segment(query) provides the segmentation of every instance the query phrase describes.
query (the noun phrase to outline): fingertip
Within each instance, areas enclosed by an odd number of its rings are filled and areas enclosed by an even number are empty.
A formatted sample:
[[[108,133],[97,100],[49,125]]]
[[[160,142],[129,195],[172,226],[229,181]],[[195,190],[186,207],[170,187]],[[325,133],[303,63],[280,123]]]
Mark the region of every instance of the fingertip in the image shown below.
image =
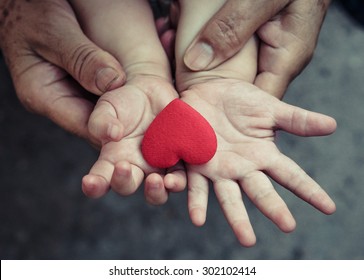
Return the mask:
[[[295,230],[296,226],[296,222],[293,216],[285,204],[273,210],[273,211],[268,214],[267,215],[267,216],[281,231],[285,233],[289,233]]]
[[[310,200],[309,203],[323,213],[327,215],[329,215],[333,214],[336,210],[336,205],[334,201],[328,196],[326,192],[322,191],[319,191],[319,192],[313,195]]]
[[[117,122],[110,122],[107,127],[106,134],[105,132],[104,138],[105,138],[111,141],[116,142],[121,140],[123,136],[123,128],[119,121],[115,121]]]
[[[175,189],[176,185],[176,181],[174,175],[169,173],[170,174],[165,175],[163,182],[164,181],[165,188],[171,191],[173,191]]]
[[[187,182],[185,173],[183,170],[180,170],[169,173],[164,177],[164,184],[165,188],[172,192],[179,192],[183,191],[186,187]]]
[[[332,201],[326,208],[325,214],[330,215],[334,214],[335,213],[337,208],[336,209],[336,204]]]
[[[255,245],[256,243],[256,236],[252,227],[249,221],[243,220],[239,221],[234,222],[236,223],[231,224],[231,227],[236,237],[241,245],[245,247],[251,247]]]
[[[327,215],[331,215],[335,213],[336,211],[336,204],[331,199],[327,199],[327,200],[322,202],[323,206],[322,204],[322,212]]]
[[[317,118],[313,120],[311,126],[315,127],[316,125],[317,127],[317,133],[314,128],[313,131],[320,135],[329,135],[335,132],[337,128],[337,123],[335,119],[331,117],[320,113],[316,113]]]
[[[245,247],[250,248],[248,247],[252,247],[256,245],[256,240],[257,242],[255,235],[253,236],[255,237],[246,238],[243,240],[239,240],[240,244]]]
[[[256,238],[255,234],[253,230],[248,228],[239,228],[241,229],[237,229],[237,230],[235,233],[237,237],[240,244],[245,247],[253,247],[256,243]]]
[[[119,162],[115,164],[114,169],[111,180],[111,188],[117,193],[123,196],[127,196],[132,194],[136,192],[136,191],[142,183],[144,176],[144,172],[139,167],[132,164],[125,160]]]
[[[99,198],[106,194],[109,189],[109,185],[107,183],[102,177],[98,176],[90,175],[91,174],[84,176],[82,180],[82,190],[84,194],[88,197],[93,198]]]
[[[88,125],[89,132],[91,136],[99,142],[103,143],[111,141],[116,142],[121,140],[123,136],[124,130],[123,126],[119,120],[114,115],[114,109],[109,107],[111,105],[103,105],[99,104],[94,110],[90,117]]]
[[[251,247],[255,246],[256,242],[256,236],[254,235],[255,236],[245,237],[238,239],[240,244],[245,247]]]
[[[152,205],[161,205],[166,203],[168,199],[168,193],[164,186],[163,179],[159,174],[153,173],[148,176],[145,181],[144,195],[147,202]]]
[[[111,181],[111,185],[113,190],[117,193],[123,196],[131,195],[135,192],[137,188],[134,182],[133,178],[132,169],[130,163],[125,161],[121,161],[116,164],[114,170]]]
[[[277,102],[276,105],[278,105],[276,112],[276,119],[278,127],[290,133],[300,136],[308,137],[311,136],[323,136],[332,134],[336,130],[337,124],[335,119],[331,117],[324,114],[319,113],[310,111],[305,109],[282,102]]]
[[[189,214],[192,222],[195,226],[200,227],[204,225],[206,221],[206,212],[204,209],[200,208],[194,208],[189,210]]]
[[[296,228],[296,222],[292,215],[289,213],[281,216],[277,223],[279,229],[285,233],[289,233],[293,232]]]
[[[337,127],[337,123],[335,119],[331,117],[329,117],[330,121],[329,119],[329,126],[331,129],[331,133],[334,133],[336,131]]]

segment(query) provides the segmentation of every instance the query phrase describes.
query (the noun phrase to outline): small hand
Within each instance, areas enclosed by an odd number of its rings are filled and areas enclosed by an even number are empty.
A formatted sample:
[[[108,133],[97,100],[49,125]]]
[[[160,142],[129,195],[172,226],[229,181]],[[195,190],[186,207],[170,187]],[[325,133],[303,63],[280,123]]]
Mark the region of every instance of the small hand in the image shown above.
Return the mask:
[[[218,80],[196,85],[181,94],[183,100],[202,114],[210,123],[217,135],[218,145],[216,154],[207,164],[198,166],[186,165],[189,194],[189,210],[192,221],[197,225],[201,225],[205,222],[207,205],[208,179],[212,181],[217,198],[228,221],[239,241],[246,246],[252,246],[255,242],[255,236],[243,203],[240,187],[256,206],[283,231],[288,232],[295,228],[295,221],[282,198],[278,195],[268,177],[270,177],[324,213],[329,214],[335,212],[335,204],[319,185],[311,178],[293,161],[281,153],[273,142],[276,130],[281,129],[300,136],[315,136],[331,134],[336,128],[336,122],[330,117],[291,106],[264,92],[253,85],[245,82],[232,80]]]
[[[158,77],[148,76],[136,76],[130,80],[123,87],[104,94],[99,100],[90,118],[89,127],[91,135],[102,143],[102,147],[99,158],[90,171],[83,179],[83,192],[90,197],[99,197],[105,194],[111,188],[116,192],[122,195],[130,195],[138,188],[146,175],[145,187],[146,197],[151,204],[163,204],[167,199],[168,191],[181,191],[186,185],[184,169],[180,166],[176,166],[168,170],[154,168],[148,165],[142,155],[140,147],[144,133],[158,113],[170,102],[178,96],[170,82]]]

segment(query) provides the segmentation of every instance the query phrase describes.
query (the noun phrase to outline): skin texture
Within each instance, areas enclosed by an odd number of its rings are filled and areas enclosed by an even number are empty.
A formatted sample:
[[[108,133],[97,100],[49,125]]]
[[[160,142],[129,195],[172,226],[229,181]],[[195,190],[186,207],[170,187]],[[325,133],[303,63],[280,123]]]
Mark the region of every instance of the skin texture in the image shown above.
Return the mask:
[[[319,136],[333,133],[336,128],[336,122],[330,117],[304,110],[284,103],[275,98],[249,83],[237,80],[221,79],[216,79],[195,84],[181,94],[183,100],[200,112],[210,123],[217,135],[218,145],[216,155],[205,165],[186,165],[188,179],[189,201],[189,210],[192,221],[197,225],[203,225],[205,221],[208,195],[208,180],[212,181],[215,193],[227,220],[241,244],[245,246],[251,246],[255,244],[256,238],[243,202],[242,194],[246,195],[264,214],[284,232],[289,232],[295,229],[295,220],[282,199],[275,190],[268,177],[270,177],[325,214],[332,214],[335,210],[335,204],[321,187],[311,178],[294,162],[280,152],[274,143],[275,132],[280,129],[301,136]]]
[[[27,92],[27,87],[34,90],[33,95],[25,94],[20,98],[27,106],[56,120],[65,121],[62,114],[76,111],[79,116],[71,119],[83,124],[79,134],[101,144],[100,156],[83,180],[83,190],[89,197],[100,197],[111,189],[122,195],[130,195],[137,189],[145,177],[145,189],[147,200],[154,204],[162,204],[167,200],[169,191],[182,191],[186,184],[185,170],[180,164],[168,170],[153,168],[146,163],[140,152],[140,144],[145,131],[158,113],[178,95],[173,84],[168,58],[159,40],[150,11],[141,8],[147,8],[146,1],[110,1],[108,6],[111,10],[100,10],[104,6],[102,1],[89,1],[79,14],[86,34],[107,52],[98,49],[92,52],[82,51],[84,46],[96,47],[83,34],[68,4],[55,1],[47,2],[63,9],[45,9],[42,1],[36,2],[43,13],[58,11],[47,15],[48,21],[60,12],[59,18],[68,18],[65,30],[56,20],[55,31],[63,36],[55,39],[44,30],[44,34],[29,33],[29,41],[34,43],[33,47],[15,48],[18,60],[7,60],[14,79],[23,78],[24,85],[17,80],[18,92]],[[248,196],[259,209],[283,231],[288,232],[294,229],[295,221],[284,202],[275,191],[268,177],[276,181],[324,213],[329,214],[335,212],[335,204],[316,182],[309,177],[297,164],[279,152],[274,143],[275,131],[281,129],[300,136],[326,135],[335,131],[336,123],[332,118],[288,105],[253,85],[259,67],[257,41],[252,35],[244,48],[240,48],[233,59],[220,64],[212,70],[196,72],[192,71],[184,64],[183,55],[192,39],[207,20],[225,4],[224,0],[214,1],[215,5],[206,5],[209,1],[187,1],[181,1],[182,14],[176,41],[176,86],[182,100],[200,112],[209,122],[216,132],[218,143],[217,152],[209,163],[202,165],[186,165],[188,184],[188,207],[193,224],[202,225],[206,218],[208,182],[211,181],[219,202],[228,222],[242,245],[251,247],[255,242],[255,235],[243,202],[243,195]],[[100,50],[111,61],[120,61],[126,74],[125,86],[113,88],[107,83],[100,89],[93,78],[98,76],[92,69],[95,62],[99,66],[99,55],[93,56]],[[5,53],[12,54],[18,37],[9,35],[2,30],[1,36],[6,39],[2,46]],[[81,85],[89,91],[98,94],[106,91],[99,99],[93,111],[94,103],[84,97],[85,92],[75,85],[74,80],[82,80]],[[128,23],[137,18],[138,23],[114,36],[112,32],[121,19]],[[11,28],[9,12],[3,12],[2,25]],[[16,1],[9,1],[2,9],[16,9]],[[124,10],[120,3],[128,5],[128,13],[120,19],[119,15]],[[66,29],[73,41],[68,43],[59,39],[65,37]],[[80,36],[90,44],[75,44]],[[80,78],[85,70],[92,82]],[[85,1],[72,0],[73,4],[85,5]],[[210,9],[196,9],[194,5],[201,5]],[[74,45],[78,46],[74,52],[66,48]],[[53,48],[65,51],[61,57]],[[29,22],[35,21],[32,15],[28,10]],[[55,104],[64,107],[57,111]],[[49,86],[54,90],[44,92]],[[84,67],[89,60],[91,67]],[[91,15],[94,21],[86,21]],[[92,7],[96,13],[86,9]],[[189,29],[185,24],[193,24]],[[117,62],[112,69],[119,67]],[[148,38],[148,44],[142,44]],[[44,93],[39,99],[39,92]],[[131,36],[136,33],[140,36]]]
[[[187,67],[184,58],[185,51],[208,19],[231,1],[214,1],[202,0],[198,1],[180,0],[180,14],[176,40],[176,85],[182,100],[189,104],[206,118],[215,131],[218,143],[216,155],[206,164],[198,166],[186,164],[188,184],[188,204],[190,216],[194,224],[199,226],[205,223],[209,186],[208,182],[211,181],[215,193],[227,220],[241,244],[245,246],[255,245],[256,238],[244,205],[245,195],[274,223],[284,232],[289,232],[295,229],[295,220],[282,199],[273,188],[269,178],[274,180],[324,213],[329,214],[335,212],[335,204],[317,183],[311,178],[293,161],[280,153],[274,142],[275,132],[280,129],[301,136],[325,135],[335,132],[336,122],[330,117],[311,112],[286,104],[271,94],[260,89],[254,83],[259,67],[260,56],[258,45],[259,40],[253,37],[230,59],[209,70],[193,71]]]
[[[67,1],[59,0],[38,1],[0,0],[0,41],[2,52],[9,68],[18,97],[24,106],[30,111],[47,117],[66,130],[89,141],[96,147],[100,147],[103,140],[101,133],[102,127],[98,133],[88,127],[89,119],[99,95],[118,88],[125,83],[126,75],[118,60],[112,55],[91,41],[81,28],[72,8]],[[145,190],[146,200],[154,204],[160,204],[166,201],[166,190],[161,182],[162,178],[154,174],[148,180]],[[91,186],[89,189],[84,187],[85,194],[91,197],[98,197],[100,192]],[[174,186],[173,176],[165,176],[167,184]],[[166,36],[165,43],[171,46],[171,40]],[[158,30],[162,27],[158,25]]]
[[[101,144],[100,156],[87,175],[83,178],[82,187],[85,194],[91,197],[99,197],[105,194],[111,189],[122,195],[130,195],[138,188],[145,178],[145,193],[147,201],[153,204],[161,204],[167,201],[169,191],[179,191],[186,187],[186,177],[183,167],[179,165],[169,169],[159,169],[153,168],[147,164],[141,154],[140,145],[145,131],[154,118],[169,102],[179,97],[172,83],[171,71],[168,58],[159,39],[158,32],[155,26],[152,12],[147,1],[143,0],[123,1],[118,0],[108,1],[108,5],[99,0],[91,0],[86,2],[82,0],[70,0],[85,32],[94,42],[114,55],[123,66],[127,79],[125,86],[103,94],[98,101],[88,123],[88,127],[92,137],[99,140]],[[131,27],[123,29],[114,29],[118,25]]]
[[[0,42],[2,51],[10,71],[18,97],[25,107],[31,111],[45,116],[66,130],[88,140],[95,145],[99,145],[96,139],[90,137],[87,127],[87,122],[94,105],[95,98],[89,92],[100,95],[104,92],[121,86],[125,81],[125,75],[119,63],[113,56],[99,48],[84,35],[68,2],[61,0],[37,1],[30,1],[2,0],[0,4]]]
[[[98,102],[91,116],[89,124],[90,132],[97,138],[102,139],[102,148],[98,159],[89,172],[83,179],[83,190],[89,197],[100,197],[111,189],[121,195],[129,195],[135,192],[145,178],[145,189],[147,201],[153,204],[160,204],[165,203],[168,197],[168,191],[179,191],[184,189],[186,184],[183,165],[177,165],[167,170],[151,167],[143,158],[140,147],[145,131],[156,116],[168,103],[177,97],[174,89],[168,81],[159,77],[152,77],[138,76],[128,81],[124,87],[104,94]]]
[[[329,0],[259,0],[255,1],[247,0],[228,0],[218,12],[206,23],[187,50],[184,59],[185,64],[193,71],[204,70],[213,68],[235,55],[246,43],[255,32],[260,40],[258,72],[254,84],[281,99],[289,84],[306,66],[312,57],[323,21],[330,2]]]

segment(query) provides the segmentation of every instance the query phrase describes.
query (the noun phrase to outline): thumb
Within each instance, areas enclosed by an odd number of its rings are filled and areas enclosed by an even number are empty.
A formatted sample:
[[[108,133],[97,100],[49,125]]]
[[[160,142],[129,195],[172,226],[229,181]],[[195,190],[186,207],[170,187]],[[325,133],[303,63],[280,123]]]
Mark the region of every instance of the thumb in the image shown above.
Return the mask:
[[[103,143],[111,141],[119,141],[123,138],[124,127],[117,118],[116,112],[113,106],[109,102],[100,100],[99,101],[91,114],[88,124],[88,128],[90,133],[92,137],[96,139],[100,142]]]
[[[55,30],[50,36],[53,38],[42,39],[43,44],[39,44],[36,50],[42,57],[67,71],[73,78],[87,90],[95,94],[100,95],[105,92],[119,87],[123,85],[125,81],[125,74],[119,62],[109,53],[101,49],[86,37],[77,23],[72,22],[68,22],[57,26],[59,30]]]
[[[290,1],[286,0],[275,1],[265,0],[249,1],[231,0],[226,2],[223,6],[207,23],[194,40],[187,50],[184,57],[184,61],[187,67],[194,71],[207,70],[215,67],[231,57],[244,47],[245,43],[249,40],[260,26],[269,20],[281,10]]]

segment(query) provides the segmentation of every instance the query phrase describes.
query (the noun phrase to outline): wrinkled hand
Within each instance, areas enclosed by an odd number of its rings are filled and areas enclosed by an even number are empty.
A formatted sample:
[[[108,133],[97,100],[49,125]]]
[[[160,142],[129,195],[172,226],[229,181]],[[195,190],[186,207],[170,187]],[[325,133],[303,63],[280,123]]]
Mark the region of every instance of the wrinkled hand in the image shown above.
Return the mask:
[[[259,53],[259,71],[254,84],[281,99],[289,84],[301,71],[305,67],[312,57],[324,17],[331,0],[279,0],[275,1],[267,0],[252,1],[248,0],[227,0],[226,3],[204,27],[187,50],[184,59],[186,65],[193,70],[211,69],[230,58],[239,51],[253,34],[257,33],[261,41]]]
[[[145,185],[146,199],[153,204],[163,204],[167,199],[169,191],[178,191],[183,190],[186,184],[185,172],[183,166],[176,166],[167,170],[154,168],[148,165],[142,155],[140,147],[145,131],[156,116],[166,105],[178,96],[171,84],[161,78],[149,76],[137,76],[118,89],[105,93],[99,100],[90,118],[89,125],[90,134],[102,143],[102,147],[99,158],[90,171],[83,179],[83,192],[90,197],[99,197],[103,195],[111,188],[116,192],[122,195],[129,195],[135,192],[146,176]]]
[[[246,246],[252,246],[255,242],[255,236],[243,203],[240,187],[253,203],[284,232],[292,231],[295,227],[295,221],[283,200],[276,192],[268,176],[297,195],[324,213],[329,214],[335,212],[335,204],[319,185],[312,179],[293,161],[281,153],[273,142],[276,130],[281,129],[300,136],[315,136],[331,134],[336,128],[336,122],[330,117],[289,105],[262,91],[253,85],[245,82],[232,80],[216,80],[196,85],[181,94],[183,100],[202,114],[210,123],[216,133],[218,141],[218,146],[216,154],[207,164],[198,166],[186,165],[188,181],[189,197],[189,210],[192,221],[197,225],[202,225],[205,221],[206,217],[208,186],[208,178],[212,181],[217,198],[228,221],[239,241]]]
[[[115,58],[92,43],[83,33],[70,6],[66,0],[33,1],[18,1],[2,0],[0,4],[0,44],[11,74],[17,94],[22,103],[31,111],[46,116],[65,129],[71,132],[89,140],[97,145],[96,140],[91,138],[87,129],[87,122],[94,105],[92,99],[86,91],[99,95],[106,91],[114,89],[124,84],[124,73],[120,65]]]

